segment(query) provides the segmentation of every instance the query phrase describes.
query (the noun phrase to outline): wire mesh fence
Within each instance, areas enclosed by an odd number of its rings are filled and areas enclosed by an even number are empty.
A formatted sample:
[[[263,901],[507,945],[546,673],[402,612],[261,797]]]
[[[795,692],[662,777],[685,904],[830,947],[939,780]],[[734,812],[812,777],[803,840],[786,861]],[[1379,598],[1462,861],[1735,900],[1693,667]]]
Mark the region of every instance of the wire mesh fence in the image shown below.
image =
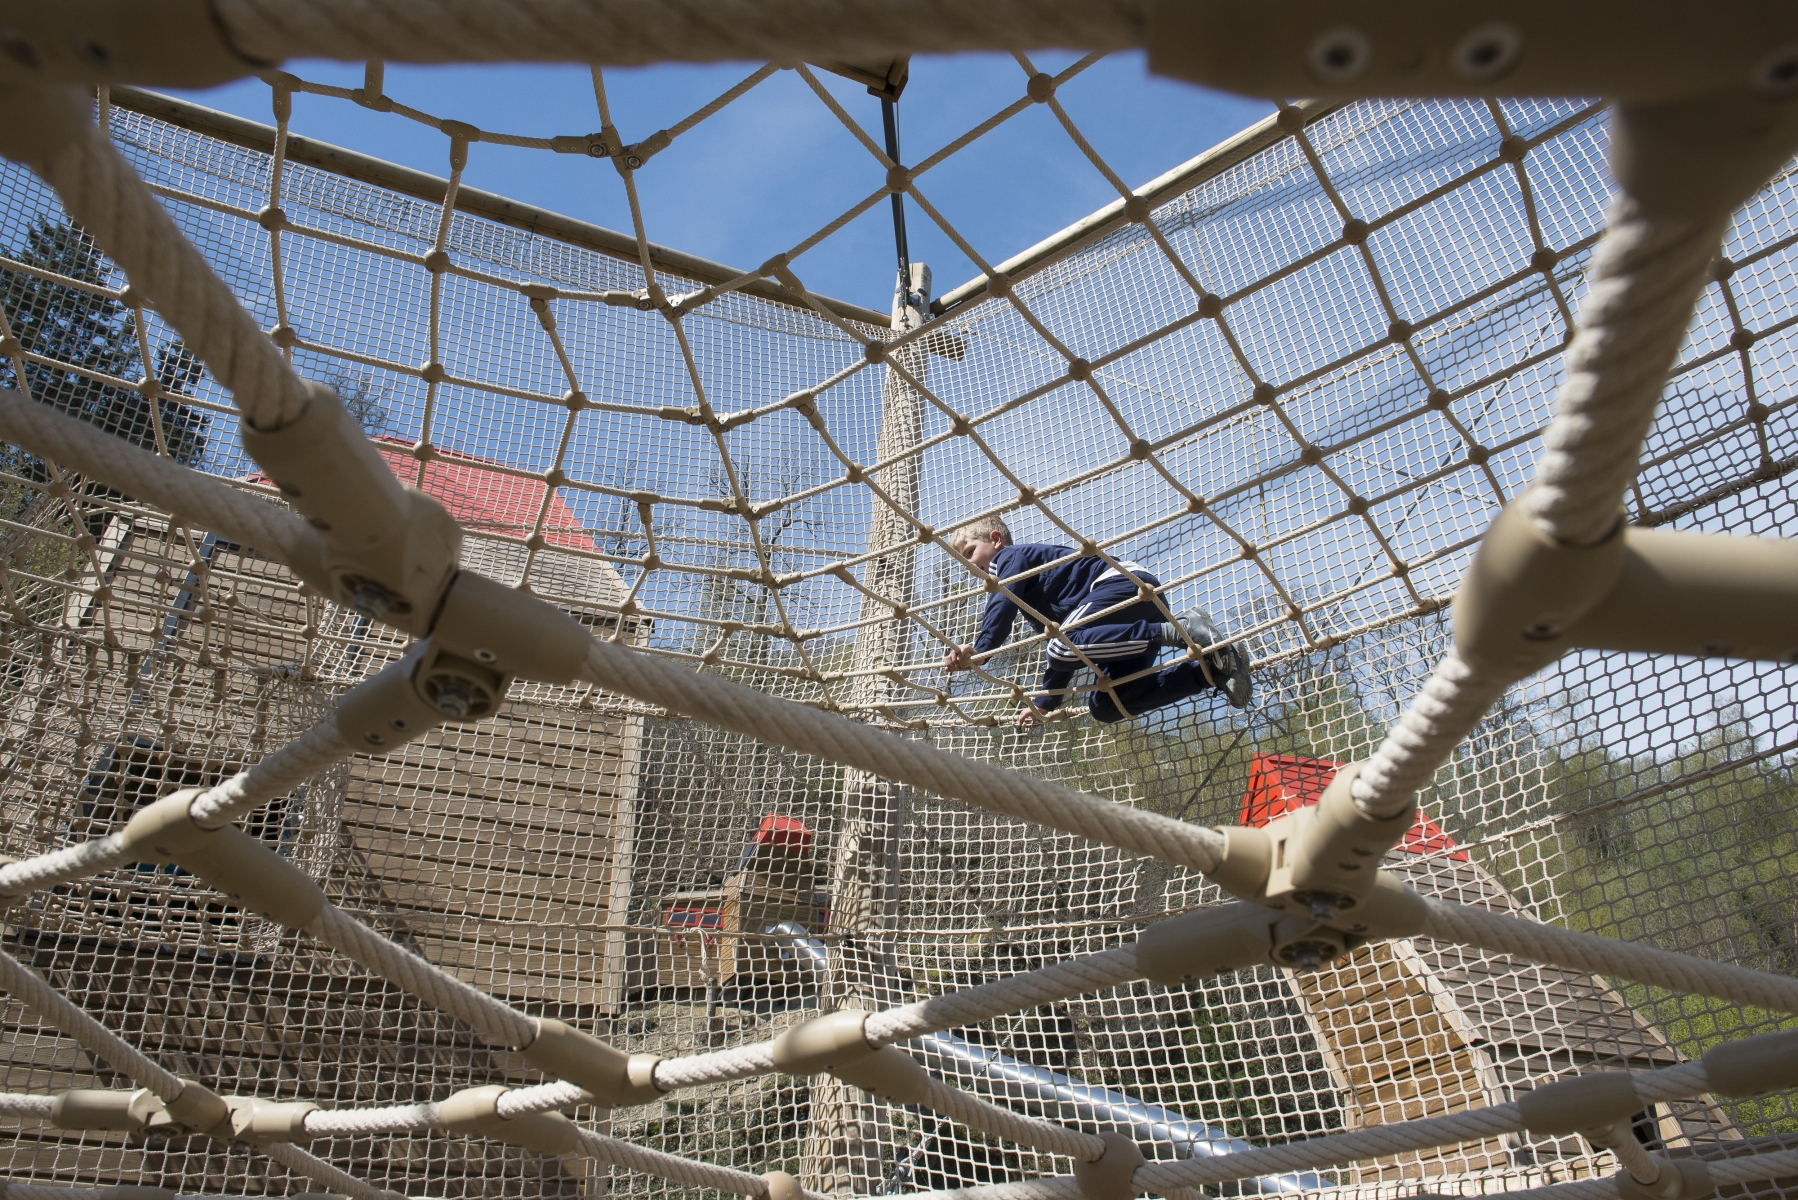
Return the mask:
[[[1208,825],[1258,822],[1371,749],[1449,643],[1445,605],[1486,523],[1527,481],[1605,199],[1603,112],[1586,103],[1382,103],[1286,110],[1268,144],[1046,262],[1023,264],[909,337],[804,301],[722,288],[673,317],[654,300],[701,294],[698,282],[113,106],[111,135],[302,373],[338,392],[402,479],[437,496],[465,527],[464,565],[554,599],[603,637],[1133,806]],[[1197,876],[575,686],[519,685],[499,716],[335,769],[254,813],[245,826],[324,882],[331,899],[451,973],[531,1013],[579,1023],[633,1052],[686,1053],[762,1040],[825,1007],[890,1005],[1120,944],[1158,918],[1220,900]],[[1139,982],[915,1044],[930,1069],[968,1089],[1089,1127],[1120,1127],[1161,1158],[1476,1108],[1568,1072],[1667,1065],[1784,1018],[1417,939],[1367,947],[1320,973],[1248,970],[1182,989]],[[404,640],[309,592],[282,565],[10,446],[0,481],[0,832],[15,857],[94,837],[171,788],[212,784],[308,728],[344,689],[399,655]],[[1788,975],[1798,971],[1790,667],[1580,652],[1512,690],[1438,774],[1393,865],[1423,892]],[[540,1079],[523,1061],[300,936],[236,909],[177,869],[135,866],[27,898],[5,911],[5,948],[171,1070],[229,1092],[340,1107],[439,1100],[459,1087]],[[1636,523],[1766,536],[1791,535],[1794,188],[1789,170],[1743,208],[1676,368],[1628,510]],[[32,176],[0,169],[0,301],[9,340],[0,382],[247,489],[266,486],[241,452],[229,399]],[[946,541],[963,521],[999,512],[1017,535],[1152,571],[1167,614],[1205,607],[1256,659],[1256,703],[1236,712],[1211,693],[1113,725],[1084,717],[1086,680],[1047,728],[1015,728],[1019,699],[1036,691],[1050,634],[1026,632],[972,674],[944,674],[942,652],[971,639],[989,591]],[[787,1169],[820,1191],[884,1194],[1068,1173],[1069,1164],[832,1082],[769,1075],[576,1119],[639,1144],[752,1171]],[[377,1185],[411,1195],[544,1197],[690,1190],[646,1176],[440,1133],[318,1140],[311,1150]],[[7,1178],[70,1184],[144,1183],[203,1193],[307,1190],[242,1145],[64,1131],[24,1121],[0,1156]],[[1510,1135],[1263,1186],[1348,1189],[1357,1195],[1475,1194],[1609,1171],[1610,1157],[1576,1140]],[[1798,1113],[1782,1098],[1651,1106],[1635,1122],[1644,1144],[1692,1154],[1798,1135]],[[108,1068],[9,1002],[0,1091],[117,1086]]]

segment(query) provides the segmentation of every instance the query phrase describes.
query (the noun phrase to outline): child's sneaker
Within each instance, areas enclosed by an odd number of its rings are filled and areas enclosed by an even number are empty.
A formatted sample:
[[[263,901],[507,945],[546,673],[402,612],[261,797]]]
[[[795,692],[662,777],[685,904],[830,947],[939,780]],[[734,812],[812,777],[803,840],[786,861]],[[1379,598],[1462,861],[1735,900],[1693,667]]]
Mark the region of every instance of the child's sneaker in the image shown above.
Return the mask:
[[[1205,655],[1215,686],[1224,693],[1231,707],[1240,709],[1249,705],[1253,687],[1248,653],[1238,644]],[[1221,642],[1227,636],[1204,611],[1196,609],[1180,614],[1178,622],[1195,644],[1202,648]]]
[[[1253,684],[1250,669],[1250,658],[1241,643],[1226,647],[1211,658],[1221,666],[1221,677],[1218,681],[1218,688],[1223,691],[1231,708],[1242,709],[1248,705],[1252,697]]]

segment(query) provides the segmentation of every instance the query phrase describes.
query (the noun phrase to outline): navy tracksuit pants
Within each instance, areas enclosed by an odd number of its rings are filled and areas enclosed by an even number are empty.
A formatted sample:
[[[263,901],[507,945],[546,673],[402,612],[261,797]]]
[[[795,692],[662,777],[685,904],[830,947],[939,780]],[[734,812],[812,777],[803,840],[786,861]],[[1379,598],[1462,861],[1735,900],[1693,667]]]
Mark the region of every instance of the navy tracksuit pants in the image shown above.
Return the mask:
[[[1102,611],[1137,595],[1137,578],[1155,587],[1160,581],[1147,571],[1137,571],[1134,576],[1106,574],[1093,585],[1083,603],[1064,621],[1062,638],[1049,640],[1043,686],[1045,692],[1065,688],[1082,662],[1068,643],[1075,645],[1109,679],[1126,677],[1150,667],[1159,652],[1158,640],[1165,618],[1152,601],[1140,600],[1095,622],[1068,629],[1090,613]],[[1198,663],[1185,657],[1161,670],[1115,688],[1117,701],[1105,690],[1092,691],[1088,710],[1095,720],[1112,724],[1188,698],[1211,687]],[[1038,697],[1036,706],[1047,711],[1060,706],[1063,696]]]

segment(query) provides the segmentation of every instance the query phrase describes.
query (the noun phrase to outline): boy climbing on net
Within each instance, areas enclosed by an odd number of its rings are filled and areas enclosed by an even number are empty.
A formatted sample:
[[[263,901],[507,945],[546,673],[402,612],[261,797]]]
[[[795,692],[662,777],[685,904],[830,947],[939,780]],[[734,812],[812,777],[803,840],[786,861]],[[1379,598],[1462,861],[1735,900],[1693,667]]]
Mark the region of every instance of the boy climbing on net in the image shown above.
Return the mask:
[[[1158,587],[1159,579],[1133,562],[1120,562],[1121,572],[1096,556],[1073,557],[1077,551],[1067,546],[1013,542],[1009,528],[995,516],[973,521],[950,534],[949,545],[972,565],[1004,582],[1005,588],[987,601],[976,642],[946,651],[942,664],[948,672],[972,668],[976,657],[999,649],[1006,641],[1021,610],[1030,627],[1043,631],[1042,619],[1056,623],[1063,631],[1049,641],[1041,691],[1019,714],[1019,724],[1029,726],[1062,704],[1064,690],[1085,657],[1110,679],[1123,679],[1151,667],[1161,647],[1212,646],[1226,636],[1201,609],[1189,611],[1172,624],[1138,586]],[[1204,655],[1204,663],[1187,656],[1150,675],[1091,693],[1089,712],[1097,721],[1111,723],[1138,716],[1215,687],[1235,709],[1248,705],[1252,689],[1248,656],[1239,644]],[[1134,603],[1087,623],[1082,619],[1133,599]],[[1058,563],[1024,578],[1016,577],[1051,563]]]

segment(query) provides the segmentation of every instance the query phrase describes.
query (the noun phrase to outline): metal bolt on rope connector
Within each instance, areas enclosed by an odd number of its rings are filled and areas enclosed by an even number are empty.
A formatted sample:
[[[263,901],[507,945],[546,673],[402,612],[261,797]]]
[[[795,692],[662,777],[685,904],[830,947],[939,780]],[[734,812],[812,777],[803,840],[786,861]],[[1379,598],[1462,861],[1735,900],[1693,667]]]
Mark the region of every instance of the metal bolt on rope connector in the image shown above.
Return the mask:
[[[356,587],[350,599],[350,606],[357,612],[374,620],[384,621],[394,608],[394,597],[388,590],[374,583],[364,581]]]
[[[474,698],[465,688],[452,685],[443,687],[437,694],[435,704],[440,713],[452,720],[461,720],[467,717],[474,704]]]

